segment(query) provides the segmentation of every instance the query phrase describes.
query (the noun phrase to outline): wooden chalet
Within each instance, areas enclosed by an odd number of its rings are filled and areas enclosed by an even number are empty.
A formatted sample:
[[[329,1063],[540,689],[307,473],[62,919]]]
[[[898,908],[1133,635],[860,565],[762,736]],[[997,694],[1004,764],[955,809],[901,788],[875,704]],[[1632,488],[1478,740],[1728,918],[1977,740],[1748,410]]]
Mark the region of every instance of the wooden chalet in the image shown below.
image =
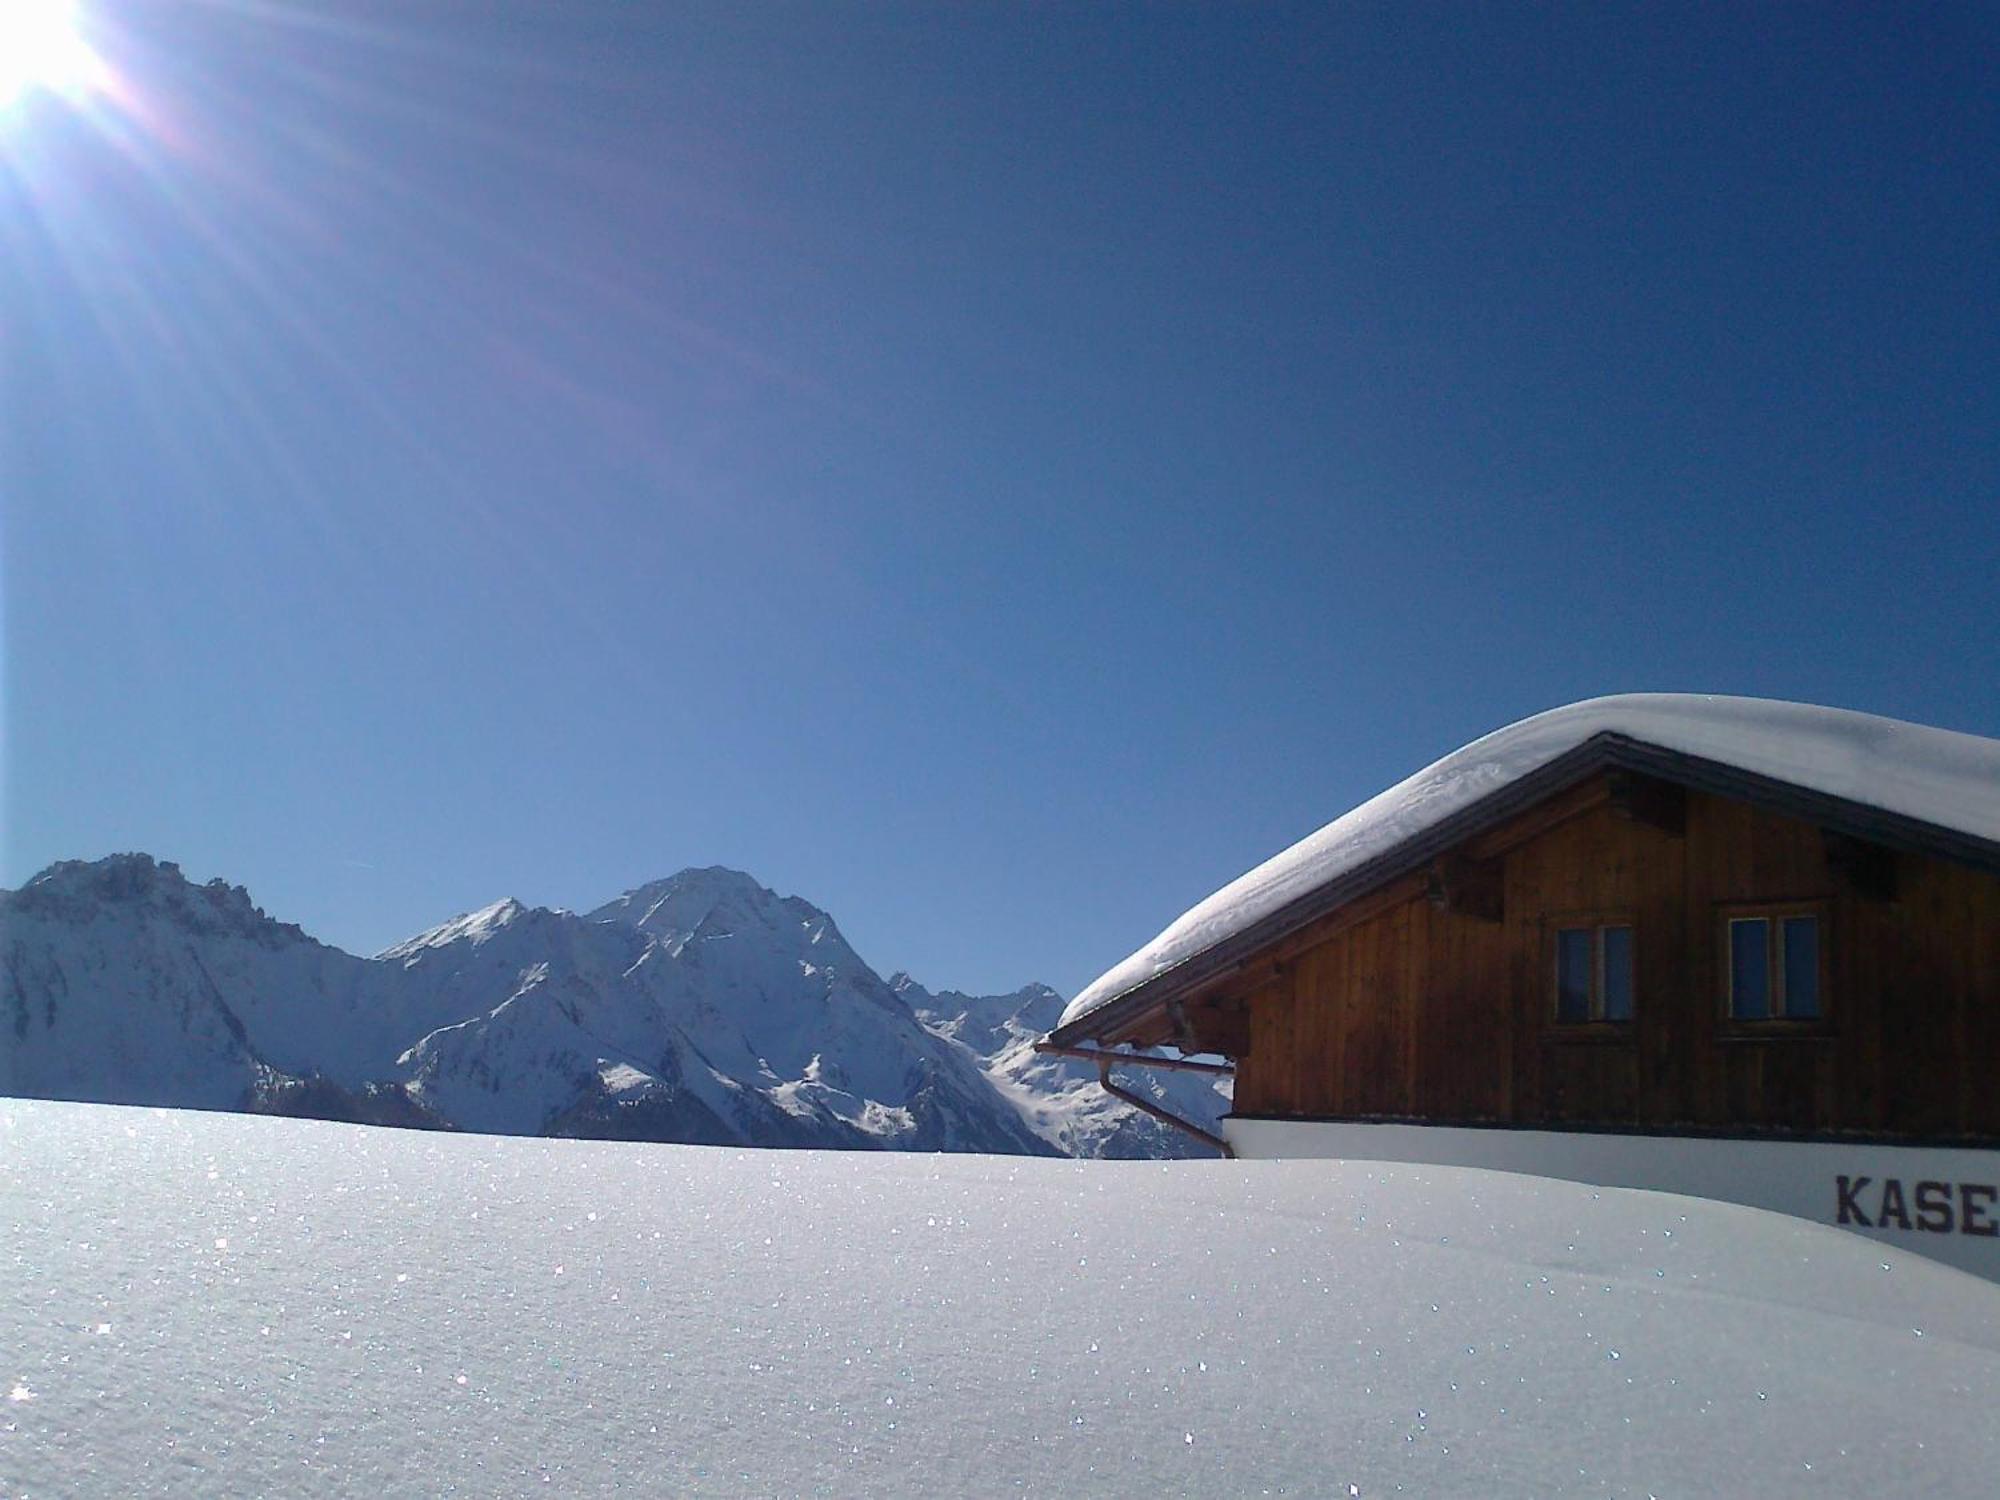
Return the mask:
[[[1214,1053],[1236,1073],[1226,1154],[1439,1161],[1702,1193],[1799,1212],[1909,1242],[1991,1275],[2000,1267],[2000,742],[1801,705],[1649,695],[1575,705],[1486,737],[1335,823],[1216,895],[1079,997],[1043,1046],[1112,1063]]]

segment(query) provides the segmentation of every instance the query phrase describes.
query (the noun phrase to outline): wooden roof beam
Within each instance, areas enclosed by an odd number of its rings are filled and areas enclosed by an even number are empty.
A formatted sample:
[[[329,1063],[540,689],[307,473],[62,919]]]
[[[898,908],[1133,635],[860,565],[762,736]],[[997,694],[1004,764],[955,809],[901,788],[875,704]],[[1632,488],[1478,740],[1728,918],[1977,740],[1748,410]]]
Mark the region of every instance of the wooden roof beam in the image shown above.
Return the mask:
[[[1874,843],[1830,830],[1823,830],[1822,835],[1829,872],[1845,889],[1866,900],[1881,902],[1894,901],[1898,896],[1897,862],[1894,851]]]
[[[1475,836],[1461,847],[1467,857],[1478,860],[1495,858],[1570,820],[1604,805],[1610,796],[1606,776],[1596,775],[1540,800],[1511,817]]]
[[[1426,875],[1426,898],[1435,909],[1496,924],[1504,919],[1504,869],[1501,860],[1476,861],[1461,855],[1445,855],[1434,861]]]
[[[1610,805],[1614,815],[1625,821],[1652,828],[1675,838],[1685,837],[1687,815],[1687,794],[1685,786],[1624,769],[1613,769],[1607,777]]]

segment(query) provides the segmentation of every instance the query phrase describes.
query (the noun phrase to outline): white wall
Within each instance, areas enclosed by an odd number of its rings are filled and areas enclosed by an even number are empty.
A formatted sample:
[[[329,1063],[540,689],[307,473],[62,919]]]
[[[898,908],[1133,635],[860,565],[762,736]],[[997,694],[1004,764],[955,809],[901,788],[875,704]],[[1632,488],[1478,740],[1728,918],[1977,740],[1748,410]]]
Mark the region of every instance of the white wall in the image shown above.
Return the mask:
[[[1338,1159],[1471,1166],[1597,1184],[1688,1194],[1769,1209],[1841,1227],[2000,1282],[2000,1150],[1460,1127],[1230,1118],[1223,1130],[1239,1157]]]

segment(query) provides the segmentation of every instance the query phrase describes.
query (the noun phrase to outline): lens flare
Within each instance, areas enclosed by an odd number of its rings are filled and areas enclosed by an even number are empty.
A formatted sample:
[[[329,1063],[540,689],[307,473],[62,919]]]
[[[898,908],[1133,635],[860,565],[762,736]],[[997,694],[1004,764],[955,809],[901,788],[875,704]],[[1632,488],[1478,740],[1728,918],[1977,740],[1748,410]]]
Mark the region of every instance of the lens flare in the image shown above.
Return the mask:
[[[0,0],[0,110],[5,110],[39,89],[72,98],[91,92],[101,82],[105,67],[79,31],[74,0]]]

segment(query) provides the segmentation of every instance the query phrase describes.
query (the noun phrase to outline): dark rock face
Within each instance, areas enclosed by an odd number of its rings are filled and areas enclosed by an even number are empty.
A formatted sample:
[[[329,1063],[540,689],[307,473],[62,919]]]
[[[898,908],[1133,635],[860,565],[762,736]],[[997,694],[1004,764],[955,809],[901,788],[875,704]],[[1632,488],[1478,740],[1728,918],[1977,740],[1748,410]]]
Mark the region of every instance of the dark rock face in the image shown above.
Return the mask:
[[[240,1108],[246,1113],[420,1129],[449,1130],[455,1127],[425,1108],[399,1084],[368,1084],[352,1090],[325,1078],[293,1079],[275,1075],[251,1090]]]
[[[742,1131],[731,1127],[699,1100],[670,1088],[626,1098],[599,1089],[590,1091],[549,1122],[546,1134],[557,1137],[636,1142],[670,1142],[724,1146],[743,1144]]]

